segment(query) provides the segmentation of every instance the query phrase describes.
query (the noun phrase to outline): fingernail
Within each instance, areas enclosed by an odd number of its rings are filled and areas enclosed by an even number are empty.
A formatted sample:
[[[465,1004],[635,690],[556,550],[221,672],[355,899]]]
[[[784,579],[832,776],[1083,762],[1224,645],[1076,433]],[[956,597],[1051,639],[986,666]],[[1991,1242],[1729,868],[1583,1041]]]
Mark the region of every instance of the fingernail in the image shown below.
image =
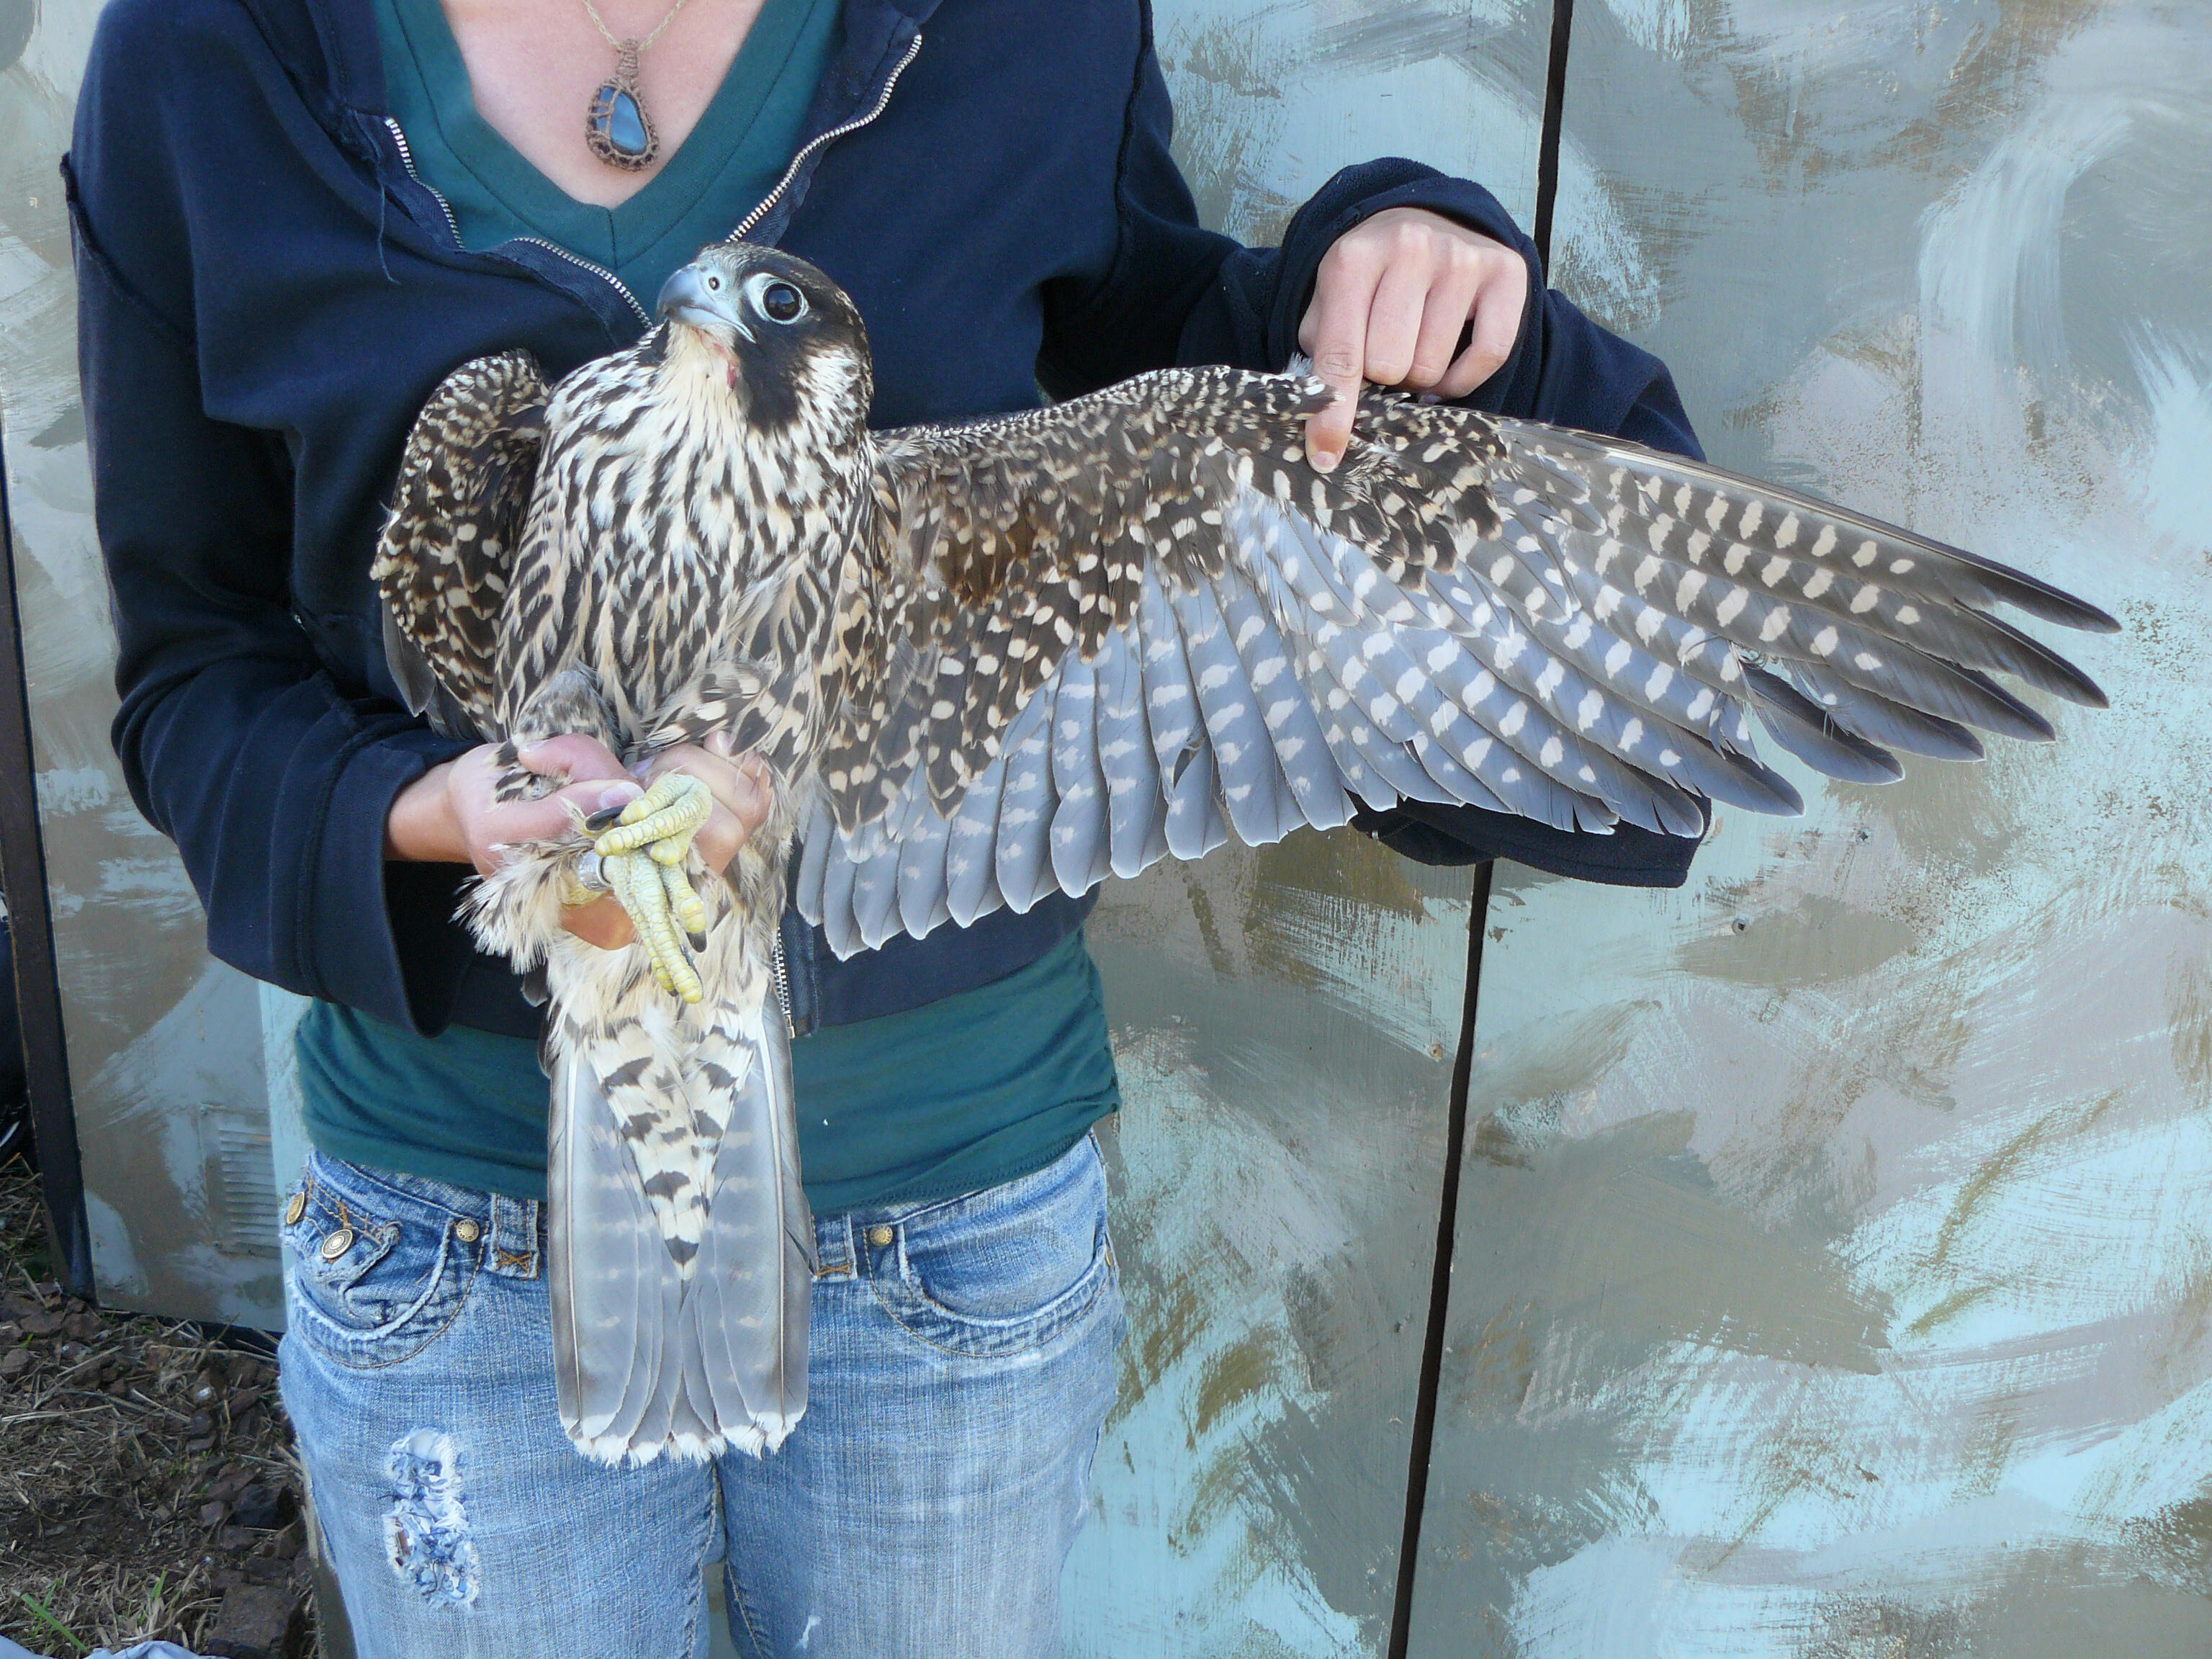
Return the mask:
[[[599,810],[606,811],[626,805],[641,796],[644,791],[635,784],[621,782],[613,784],[600,793],[598,800]]]
[[[1310,452],[1310,463],[1314,470],[1319,472],[1327,473],[1333,471],[1340,463],[1340,453],[1316,448]]]
[[[740,769],[733,792],[737,804],[741,810],[750,811],[757,808],[763,802],[764,791],[761,781],[747,769]]]
[[[718,729],[708,734],[703,745],[708,752],[726,759],[732,752],[733,742],[732,735],[726,729]]]

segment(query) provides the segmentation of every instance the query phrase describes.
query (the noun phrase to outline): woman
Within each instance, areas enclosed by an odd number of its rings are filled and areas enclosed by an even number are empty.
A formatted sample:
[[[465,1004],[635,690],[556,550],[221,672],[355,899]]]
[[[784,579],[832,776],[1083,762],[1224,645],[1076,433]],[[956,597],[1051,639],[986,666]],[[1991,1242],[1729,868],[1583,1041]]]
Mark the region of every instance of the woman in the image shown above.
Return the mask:
[[[92,53],[70,168],[97,504],[121,647],[116,742],[140,808],[179,843],[224,959],[318,1000],[299,1037],[313,1158],[286,1213],[294,1255],[283,1383],[318,1510],[364,1655],[671,1655],[689,1651],[701,1603],[699,1560],[721,1527],[738,1644],[755,1654],[1017,1656],[1058,1651],[1057,1576],[1082,1514],[1121,1322],[1091,1125],[1116,1098],[1082,902],[1058,898],[840,963],[803,923],[786,918],[803,1157],[819,1244],[809,1415],[779,1455],[606,1471],[577,1456],[556,1425],[540,1251],[546,1085],[533,1060],[538,1018],[504,964],[477,955],[452,918],[461,885],[510,842],[637,789],[611,756],[580,738],[555,739],[531,763],[573,781],[547,803],[494,807],[486,754],[433,736],[396,702],[365,571],[403,436],[430,387],[468,357],[522,345],[556,374],[638,337],[661,276],[734,228],[811,258],[849,289],[871,329],[879,425],[1014,409],[1176,362],[1278,367],[1302,343],[1341,392],[1310,441],[1333,463],[1361,375],[1690,451],[1694,444],[1662,367],[1531,287],[1533,250],[1486,192],[1407,161],[1378,161],[1334,179],[1267,251],[1203,232],[1168,150],[1169,106],[1141,6],[1044,7],[945,0],[114,0]],[[1500,855],[1619,882],[1678,883],[1687,849],[1628,830],[1589,844],[1491,814],[1401,811],[1367,827],[1419,857]],[[672,755],[719,800],[702,846],[726,861],[762,817],[773,781],[726,753]],[[580,936],[617,947],[628,921],[606,902],[572,913]]]

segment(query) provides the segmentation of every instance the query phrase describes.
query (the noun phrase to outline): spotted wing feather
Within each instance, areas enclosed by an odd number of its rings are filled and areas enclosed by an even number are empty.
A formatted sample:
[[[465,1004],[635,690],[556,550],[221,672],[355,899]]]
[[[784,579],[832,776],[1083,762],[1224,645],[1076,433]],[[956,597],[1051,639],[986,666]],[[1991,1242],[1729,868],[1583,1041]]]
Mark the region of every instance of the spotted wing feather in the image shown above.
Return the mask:
[[[497,623],[536,479],[549,391],[532,355],[517,350],[472,360],[447,375],[424,406],[410,432],[371,574],[385,602],[384,630],[388,666],[410,708],[447,735],[486,738],[495,735],[494,676]]]
[[[801,899],[843,951],[1060,890],[1073,895],[1165,855],[1199,857],[1231,835],[1253,844],[1403,799],[1469,804],[1596,834],[1624,821],[1668,834],[1700,834],[1707,800],[1782,814],[1802,809],[1796,790],[1757,757],[1755,728],[1820,771],[1860,781],[1899,775],[1894,752],[1974,758],[1981,731],[2047,740],[2049,721],[1992,676],[2091,707],[2104,698],[2078,667],[1991,612],[2000,605],[2070,628],[2111,630],[2106,614],[2028,575],[1863,516],[1622,441],[1368,391],[1344,465],[1323,475],[1306,461],[1304,422],[1328,396],[1316,379],[1214,368],[1159,372],[1065,404],[993,421],[882,434],[872,555],[848,583],[844,696],[823,769],[827,802],[810,823]],[[857,861],[897,888],[891,899],[838,869]]]

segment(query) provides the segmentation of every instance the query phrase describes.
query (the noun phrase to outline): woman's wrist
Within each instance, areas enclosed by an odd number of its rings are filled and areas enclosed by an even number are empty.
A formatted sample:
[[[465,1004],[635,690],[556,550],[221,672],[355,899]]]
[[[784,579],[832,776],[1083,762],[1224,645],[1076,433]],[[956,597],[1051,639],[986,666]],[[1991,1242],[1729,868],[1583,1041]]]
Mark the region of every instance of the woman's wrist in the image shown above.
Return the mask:
[[[469,864],[471,857],[449,787],[454,763],[449,761],[434,766],[403,788],[394,799],[386,817],[384,856],[391,860]]]

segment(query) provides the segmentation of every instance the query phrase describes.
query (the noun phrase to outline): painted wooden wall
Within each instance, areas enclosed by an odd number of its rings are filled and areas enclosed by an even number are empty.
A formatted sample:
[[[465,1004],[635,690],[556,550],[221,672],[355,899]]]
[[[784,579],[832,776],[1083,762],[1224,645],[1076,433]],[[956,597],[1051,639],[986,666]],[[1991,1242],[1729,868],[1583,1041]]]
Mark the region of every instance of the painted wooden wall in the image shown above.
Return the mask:
[[[2021,563],[2099,599],[2127,626],[2080,653],[2113,696],[2110,713],[2057,709],[2058,748],[2005,747],[1979,767],[1927,765],[1891,789],[1808,785],[1808,817],[1779,824],[1727,812],[1681,894],[1636,898],[1501,872],[1480,988],[1471,1139],[1413,1651],[1575,1659],[2202,1655],[2212,1650],[2212,294],[2211,10],[2140,0],[1936,0],[1841,6],[1802,0],[1579,0],[1566,90],[1558,276],[1569,292],[1669,360],[1714,457]]]
[[[2068,746],[1929,773],[1888,792],[1809,787],[1810,817],[1782,827],[1726,815],[1683,894],[1627,896],[1501,871],[1491,909],[1445,1372],[1410,1644],[1416,1656],[2198,1654],[2210,1637],[2212,1028],[2201,720],[2212,447],[2208,15],[2137,0],[1579,0],[1570,63],[1557,275],[1576,298],[1669,358],[1715,456],[2009,556],[2099,597],[2130,629],[2084,653],[2116,696],[2110,714],[2062,717]],[[1381,1655],[1386,1653],[1465,955],[1468,884],[1339,835],[1110,890],[1094,924],[1128,1102],[1109,1148],[1133,1332],[1068,1592],[1070,1656]],[[250,1174],[282,1077],[284,1004],[208,960],[174,855],[131,811],[106,743],[111,653],[75,397],[66,229],[54,173],[95,0],[0,0],[0,416],[86,1182],[102,1293],[126,1305],[266,1320],[276,1304]],[[1161,0],[1158,33],[1182,118],[1181,150],[1208,220],[1261,240],[1338,165],[1394,151],[1480,177],[1524,217],[1534,208],[1548,0]]]
[[[67,145],[76,92],[98,7],[76,0],[0,0],[0,425],[46,866],[94,1261],[101,1297],[118,1305],[261,1325],[277,1322],[281,1308],[258,987],[205,956],[202,914],[171,844],[147,826],[131,803],[108,740],[114,643],[91,515],[82,410],[78,400],[69,228],[57,163]]]

